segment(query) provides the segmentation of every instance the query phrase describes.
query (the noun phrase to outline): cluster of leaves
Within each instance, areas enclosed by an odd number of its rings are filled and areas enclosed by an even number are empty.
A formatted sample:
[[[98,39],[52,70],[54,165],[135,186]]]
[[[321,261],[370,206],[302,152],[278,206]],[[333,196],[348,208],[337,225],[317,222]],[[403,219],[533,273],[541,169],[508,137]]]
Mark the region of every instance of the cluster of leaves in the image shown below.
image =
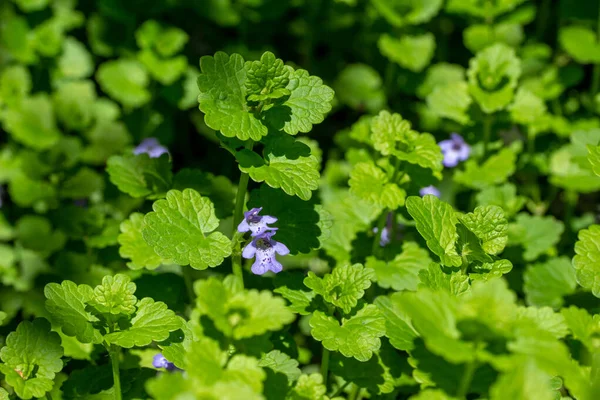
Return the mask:
[[[265,0],[143,1],[11,0],[0,3],[0,399],[246,399],[250,400],[433,399],[596,399],[600,390],[600,307],[600,225],[597,218],[600,183],[600,39],[595,18],[600,4],[581,0],[543,1],[415,0]],[[282,272],[253,275],[248,248],[259,263],[273,257],[277,241],[287,249]],[[243,220],[253,228],[264,215],[270,217],[267,236],[237,228]],[[458,162],[447,161],[453,146],[466,146]],[[454,133],[465,143],[439,143]]]

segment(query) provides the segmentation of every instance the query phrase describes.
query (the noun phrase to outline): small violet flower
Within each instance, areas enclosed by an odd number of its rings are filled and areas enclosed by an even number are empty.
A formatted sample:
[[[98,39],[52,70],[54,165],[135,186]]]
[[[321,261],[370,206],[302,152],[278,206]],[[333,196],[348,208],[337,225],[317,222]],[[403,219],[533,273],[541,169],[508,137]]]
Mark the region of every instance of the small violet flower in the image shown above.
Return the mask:
[[[391,236],[393,225],[393,213],[388,213],[386,217],[386,224],[383,228],[381,234],[379,243],[380,247],[384,247],[388,245],[391,241]],[[373,228],[373,233],[378,233],[379,229],[377,227]]]
[[[152,364],[155,368],[163,368],[169,371],[179,370],[178,369],[175,365],[167,360],[162,354],[163,353],[159,353],[154,356]]]
[[[267,215],[263,216],[257,215],[262,211],[262,207],[258,208],[254,208],[244,213],[244,219],[240,223],[237,228],[238,232],[242,233],[250,231],[253,238],[264,233],[268,231],[274,231],[278,229],[274,227],[269,227],[268,224],[275,223],[278,219],[275,217]]]
[[[431,195],[435,196],[439,198],[441,194],[439,189],[432,185],[429,186],[421,188],[419,192],[420,196]]]
[[[464,161],[468,159],[470,154],[470,147],[464,140],[461,136],[453,132],[450,139],[439,142],[439,145],[442,151],[443,155],[443,165],[450,168],[455,167],[460,161]]]
[[[143,140],[133,151],[134,155],[148,154],[150,158],[157,158],[166,153],[169,153],[168,149],[160,144],[157,138],[150,137]]]
[[[251,269],[254,274],[261,275],[269,271],[276,273],[280,272],[282,269],[282,265],[275,258],[276,253],[282,255],[287,255],[290,251],[285,245],[270,238],[276,233],[272,231],[266,231],[255,236],[249,244],[243,249],[242,256],[247,259],[251,259],[252,257],[256,257]]]

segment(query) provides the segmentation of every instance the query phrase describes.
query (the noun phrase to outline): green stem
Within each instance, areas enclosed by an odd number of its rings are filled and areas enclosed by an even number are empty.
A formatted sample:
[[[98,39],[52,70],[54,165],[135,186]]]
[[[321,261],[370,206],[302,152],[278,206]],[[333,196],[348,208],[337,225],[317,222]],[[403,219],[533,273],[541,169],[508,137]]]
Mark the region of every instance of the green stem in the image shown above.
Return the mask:
[[[477,367],[477,360],[472,360],[474,361],[469,362],[466,367],[464,372],[461,378],[457,392],[456,397],[460,399],[465,398],[469,391],[474,375],[475,371]]]
[[[338,397],[350,383],[350,381],[347,381],[341,386],[330,396],[328,397],[333,398]]]
[[[321,368],[320,371],[323,378],[323,380],[325,387],[327,387],[328,377],[328,372],[330,355],[330,351],[327,349],[323,347],[321,364]]]
[[[194,281],[192,268],[188,266],[182,266],[181,268],[189,300],[190,304],[193,307],[195,300],[195,294],[193,286]]]
[[[489,143],[491,138],[491,134],[493,122],[493,114],[489,114],[485,116],[483,123],[484,134],[483,143],[483,151],[484,149],[483,155],[484,159],[488,151]]]
[[[528,153],[529,159],[528,161],[531,165],[533,162],[533,160],[535,156],[535,135],[530,133],[528,130],[527,139],[528,137],[527,144]]]
[[[386,210],[385,208],[379,218],[377,226],[378,229],[374,237],[372,245],[372,255],[374,256],[379,253],[381,236],[386,223],[388,212],[387,208]]]
[[[249,180],[249,174],[242,172],[239,180],[233,219],[233,225],[234,229],[241,221],[243,217],[243,213],[247,188]],[[234,248],[232,254],[232,265],[233,273],[240,281],[244,288],[241,251],[241,242],[238,240],[234,240]],[[245,149],[252,150],[254,143],[251,139],[246,142]]]
[[[113,385],[114,399],[117,400],[122,400],[121,386],[120,381],[119,364],[120,348],[114,345],[110,345],[109,350],[109,354],[111,361],[113,375],[114,387]]]
[[[384,89],[388,97],[388,99],[391,98],[394,92],[395,85],[394,84],[394,80],[396,69],[396,63],[392,62],[388,62],[385,70],[384,81]]]
[[[353,388],[348,398],[350,400],[358,400],[360,397],[360,393],[362,388],[354,384]]]

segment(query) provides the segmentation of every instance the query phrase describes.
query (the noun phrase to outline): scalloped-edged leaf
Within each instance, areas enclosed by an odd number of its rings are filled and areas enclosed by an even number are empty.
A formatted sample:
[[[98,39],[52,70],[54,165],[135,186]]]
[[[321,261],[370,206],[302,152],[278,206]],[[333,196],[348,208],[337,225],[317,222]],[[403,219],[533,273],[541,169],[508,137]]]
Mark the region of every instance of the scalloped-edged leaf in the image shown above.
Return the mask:
[[[388,208],[394,210],[403,205],[405,201],[406,191],[402,189],[394,182],[390,182],[388,177],[383,170],[371,163],[362,162],[355,165],[351,173],[349,182],[350,188],[350,193],[380,208]]]
[[[60,284],[54,283],[48,283],[43,291],[47,299],[45,305],[52,318],[53,322],[60,326],[64,334],[68,336],[75,336],[81,343],[101,343],[102,337],[100,331],[95,328],[93,324],[99,320],[92,313],[86,310],[86,305],[94,296],[93,290],[90,286],[84,285],[77,285],[73,282],[65,280]]]
[[[312,192],[318,188],[319,176],[319,161],[315,156],[310,154],[310,148],[306,145],[289,136],[283,135],[269,135],[265,149],[265,159],[252,151],[245,149],[236,153],[236,157],[239,163],[240,170],[249,174],[252,179],[257,182],[263,182],[274,188],[280,188],[289,195],[298,197],[303,200],[308,201],[312,196]]]
[[[521,73],[521,64],[513,49],[502,43],[498,43],[478,53],[475,58],[471,59],[467,73],[470,93],[480,106],[485,113],[491,113],[502,110],[512,101],[517,82]]]
[[[421,248],[414,242],[405,242],[402,246],[402,252],[389,262],[379,260],[374,257],[368,257],[365,266],[371,268],[375,271],[375,280],[380,287],[385,288],[391,288],[396,291],[409,290],[416,290],[419,282],[419,272],[427,267],[432,261],[427,250]]]
[[[151,94],[147,87],[150,82],[147,71],[144,68],[138,61],[127,59],[119,59],[106,62],[100,65],[96,74],[96,79],[104,92],[124,106],[130,108],[137,108],[142,106],[151,100]]]
[[[365,64],[350,64],[343,69],[339,74],[334,84],[335,93],[340,102],[356,110],[360,111],[365,110],[371,113],[376,113],[385,107],[387,101],[383,85],[383,80],[377,71],[373,68]]]
[[[583,287],[590,290],[596,297],[600,297],[600,225],[593,225],[586,229],[581,230],[578,235],[578,241],[575,245],[575,251],[576,255],[573,259],[573,266],[575,269],[577,282]]]
[[[134,155],[113,156],[108,159],[106,171],[107,169],[111,182],[118,187],[120,191],[128,194],[133,197],[144,197],[152,195],[152,197],[161,197],[171,186],[172,176],[170,159],[168,153],[156,158],[152,158],[147,154]]]
[[[457,182],[473,189],[481,189],[493,185],[500,184],[506,182],[509,177],[513,175],[516,169],[516,156],[515,151],[511,148],[504,148],[497,153],[487,158],[484,164],[478,165],[476,160],[470,159],[466,161],[464,170],[460,170],[455,173],[454,178]]]
[[[118,241],[120,245],[119,251],[120,257],[132,259],[127,264],[129,268],[136,270],[141,268],[154,269],[161,265],[162,261],[161,257],[156,254],[151,246],[149,246],[143,238],[142,231],[144,224],[144,215],[140,213],[132,213],[127,220],[123,221],[120,225],[120,233],[118,237]]]
[[[304,280],[304,284],[311,289],[317,294],[321,295],[325,301],[334,305],[340,308],[347,314],[357,305],[359,299],[363,297],[365,289],[369,288],[375,276],[374,271],[359,264],[352,265],[342,265],[335,268],[331,273],[326,275],[322,278],[317,277],[313,272],[309,272],[307,277]]]
[[[523,213],[517,215],[515,222],[509,226],[509,245],[520,244],[526,249],[523,256],[526,261],[533,261],[557,244],[564,230],[564,224],[551,216],[534,216]]]
[[[384,18],[391,24],[399,28],[409,25],[417,25],[431,20],[439,11],[443,4],[443,0],[424,0],[416,2],[409,0],[373,0],[373,4]]]
[[[406,206],[409,213],[415,221],[417,229],[426,242],[430,250],[435,254],[439,256],[443,265],[452,266],[460,266],[463,262],[456,250],[455,245],[458,238],[456,226],[458,219],[453,209],[449,204],[442,201],[432,195],[427,195],[422,198],[415,196],[410,196],[407,200]]]
[[[320,311],[315,311],[310,321],[311,331],[312,336],[317,340],[322,342],[323,347],[331,351],[338,351],[346,357],[353,357],[360,361],[367,361],[372,357],[374,352],[380,349],[381,343],[380,337],[385,335],[385,320],[378,308],[374,305],[367,305],[349,319],[344,318],[341,324],[334,318],[325,314]]]
[[[177,190],[170,190],[167,194],[166,199],[156,201],[153,205],[154,212],[147,214],[144,219],[145,225],[142,229],[143,238],[161,258],[172,260],[175,264],[188,265],[196,269],[204,269],[220,265],[231,253],[231,242],[222,232],[213,232],[219,226],[219,221],[215,214],[213,204],[208,198],[200,196],[195,190],[186,189],[182,192]]]
[[[37,150],[43,150],[51,147],[59,141],[60,137],[60,133],[56,126],[53,107],[52,103],[48,95],[43,93],[39,93],[32,96],[22,99],[18,104],[3,111],[2,121],[4,129],[17,141],[27,146]]]
[[[456,81],[447,83],[442,85],[436,86],[427,97],[426,101],[429,108],[433,113],[441,117],[450,119],[464,125],[468,125],[471,121],[468,111],[472,102],[467,83],[463,81]]]
[[[126,348],[146,346],[155,341],[162,341],[168,338],[170,333],[182,328],[183,320],[172,311],[168,309],[166,304],[162,302],[156,302],[150,298],[143,298],[136,304],[137,310],[134,316],[130,321],[131,325],[127,329],[107,334],[103,337],[107,342]]]
[[[15,332],[10,333],[6,339],[6,344],[0,351],[0,359],[5,363],[0,365],[0,370],[5,376],[6,382],[13,387],[18,396],[23,399],[40,398],[53,388],[55,374],[61,371],[63,364],[61,359],[63,352],[59,335],[50,331],[51,327],[50,323],[42,318],[37,318],[32,322],[24,321],[19,324]]]
[[[119,314],[130,315],[134,313],[136,309],[135,305],[138,300],[134,294],[136,290],[136,286],[127,275],[120,274],[113,276],[108,275],[102,278],[102,283],[94,288],[94,295],[87,303],[92,305],[99,313],[119,315]]]
[[[507,232],[508,228],[508,222],[501,207],[493,206],[477,206],[473,212],[461,216],[460,219],[470,231],[474,233],[481,242],[482,249],[489,254],[495,255],[500,253],[504,248],[508,240]]]
[[[200,92],[198,98],[200,110],[205,113],[205,122],[210,128],[220,131],[225,137],[236,137],[242,140],[252,139],[259,140],[267,134],[267,129],[251,111],[246,103],[246,91],[245,84],[247,77],[247,73],[242,56],[238,54],[227,55],[223,52],[218,52],[213,56],[203,56],[200,60],[201,73],[197,81]]]
[[[579,63],[584,64],[600,63],[600,44],[596,34],[592,29],[582,26],[573,25],[575,26],[562,27],[559,31],[559,43],[567,52],[572,57]]]
[[[574,293],[577,285],[575,271],[569,259],[565,257],[561,257],[530,265],[528,265],[523,276],[524,284],[524,290],[528,304],[539,307],[547,306],[555,308],[560,308],[563,304],[563,297]]]

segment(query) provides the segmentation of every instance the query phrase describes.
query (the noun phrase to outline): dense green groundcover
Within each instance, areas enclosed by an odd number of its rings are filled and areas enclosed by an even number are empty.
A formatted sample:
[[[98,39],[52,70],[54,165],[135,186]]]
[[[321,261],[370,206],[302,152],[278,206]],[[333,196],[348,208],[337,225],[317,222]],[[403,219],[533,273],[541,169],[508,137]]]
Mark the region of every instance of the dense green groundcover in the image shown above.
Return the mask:
[[[304,400],[385,399],[593,400],[600,398],[600,210],[600,1],[591,0],[1,0],[0,5],[0,399]]]

